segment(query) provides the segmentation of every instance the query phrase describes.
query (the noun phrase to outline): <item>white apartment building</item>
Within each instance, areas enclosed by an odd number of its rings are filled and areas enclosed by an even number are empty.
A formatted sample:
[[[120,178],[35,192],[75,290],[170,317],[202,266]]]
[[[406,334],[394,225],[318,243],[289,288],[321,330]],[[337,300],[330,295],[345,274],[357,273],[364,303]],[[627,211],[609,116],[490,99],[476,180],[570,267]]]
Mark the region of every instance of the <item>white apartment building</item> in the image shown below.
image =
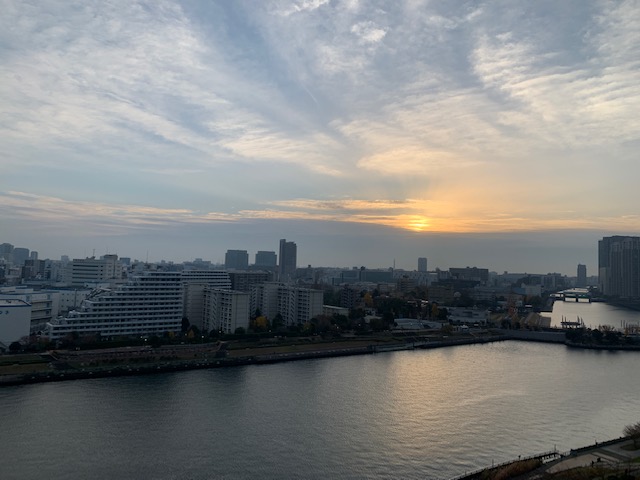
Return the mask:
[[[46,325],[50,340],[57,340],[76,331],[79,335],[128,336],[139,336],[161,335],[167,332],[180,332],[183,313],[183,295],[182,280],[180,272],[144,271],[132,275],[126,283],[108,288],[99,288],[93,291],[82,303],[79,309],[72,311],[65,317],[58,317]]]
[[[206,287],[204,291],[205,304],[204,309],[203,327],[206,332],[215,331],[226,333],[235,333],[236,329],[241,327],[247,330],[249,326],[250,314],[250,295],[244,292],[220,289],[211,287]]]
[[[286,325],[291,325],[302,324],[323,313],[323,291],[299,287],[277,282],[269,282],[257,286],[253,289],[251,297],[251,312],[260,309],[261,313],[271,320],[280,312]]]

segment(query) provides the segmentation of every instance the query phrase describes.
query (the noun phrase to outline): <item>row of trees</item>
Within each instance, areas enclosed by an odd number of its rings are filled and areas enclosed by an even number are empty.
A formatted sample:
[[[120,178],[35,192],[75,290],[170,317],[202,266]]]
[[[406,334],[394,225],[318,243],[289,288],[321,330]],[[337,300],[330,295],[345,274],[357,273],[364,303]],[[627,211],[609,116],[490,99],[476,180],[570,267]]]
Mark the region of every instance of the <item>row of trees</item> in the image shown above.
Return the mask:
[[[625,345],[633,345],[635,342],[633,337],[626,336],[612,327],[607,325],[602,325],[595,329],[585,328],[580,328],[570,329],[566,331],[566,339],[570,342],[587,345],[608,345],[612,346]]]

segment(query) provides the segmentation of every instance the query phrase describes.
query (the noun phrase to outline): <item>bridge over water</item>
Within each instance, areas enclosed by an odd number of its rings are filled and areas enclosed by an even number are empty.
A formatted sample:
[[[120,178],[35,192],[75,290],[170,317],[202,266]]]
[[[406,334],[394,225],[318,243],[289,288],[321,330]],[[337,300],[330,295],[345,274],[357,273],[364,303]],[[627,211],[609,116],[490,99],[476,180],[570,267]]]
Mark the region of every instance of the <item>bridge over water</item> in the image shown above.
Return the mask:
[[[558,292],[552,296],[557,300],[568,301],[568,300],[578,302],[582,300],[584,301],[591,302],[592,298],[591,292],[586,289],[575,288]]]

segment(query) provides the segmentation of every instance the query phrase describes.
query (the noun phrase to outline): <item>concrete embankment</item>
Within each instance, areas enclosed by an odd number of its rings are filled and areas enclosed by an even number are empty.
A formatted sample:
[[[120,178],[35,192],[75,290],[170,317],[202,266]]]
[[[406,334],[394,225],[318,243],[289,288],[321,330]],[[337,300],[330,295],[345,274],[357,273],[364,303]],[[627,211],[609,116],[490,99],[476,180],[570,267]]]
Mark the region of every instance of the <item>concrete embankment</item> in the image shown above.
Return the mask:
[[[565,331],[546,331],[524,330],[525,329],[518,330],[496,329],[495,332],[502,336],[508,337],[510,339],[517,340],[534,341],[548,343],[565,343],[566,340]]]
[[[113,366],[76,369],[69,369],[41,372],[19,375],[0,375],[0,386],[59,381],[117,376],[124,376],[163,373],[196,369],[217,368],[273,363],[306,359],[325,358],[373,353],[373,350],[367,347],[340,348],[325,350],[294,352],[205,359],[203,358],[191,360],[152,363],[146,364],[132,364]]]
[[[0,386],[94,378],[162,373],[186,370],[210,368],[217,368],[275,363],[308,359],[314,359],[380,353],[399,350],[428,349],[502,341],[509,338],[501,335],[494,335],[489,337],[477,337],[455,338],[428,341],[422,340],[410,341],[402,343],[380,344],[371,344],[363,346],[341,348],[339,345],[329,348],[310,349],[305,351],[261,353],[254,351],[246,355],[229,356],[218,358],[212,357],[189,360],[141,363],[132,363],[117,365],[57,369],[18,375],[0,375]],[[95,351],[98,356],[100,351]]]

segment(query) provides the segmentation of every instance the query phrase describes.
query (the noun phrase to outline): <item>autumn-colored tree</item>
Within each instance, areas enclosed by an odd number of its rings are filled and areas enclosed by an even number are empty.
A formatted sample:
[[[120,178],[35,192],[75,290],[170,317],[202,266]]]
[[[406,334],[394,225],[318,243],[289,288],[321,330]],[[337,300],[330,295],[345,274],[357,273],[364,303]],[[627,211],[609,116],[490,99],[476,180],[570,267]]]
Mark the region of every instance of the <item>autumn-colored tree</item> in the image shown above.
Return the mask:
[[[269,323],[266,317],[262,315],[260,315],[253,320],[253,329],[257,332],[266,331],[269,327]]]
[[[368,292],[367,291],[363,297],[363,301],[366,307],[367,307],[371,308],[373,305],[373,299],[370,293]]]

